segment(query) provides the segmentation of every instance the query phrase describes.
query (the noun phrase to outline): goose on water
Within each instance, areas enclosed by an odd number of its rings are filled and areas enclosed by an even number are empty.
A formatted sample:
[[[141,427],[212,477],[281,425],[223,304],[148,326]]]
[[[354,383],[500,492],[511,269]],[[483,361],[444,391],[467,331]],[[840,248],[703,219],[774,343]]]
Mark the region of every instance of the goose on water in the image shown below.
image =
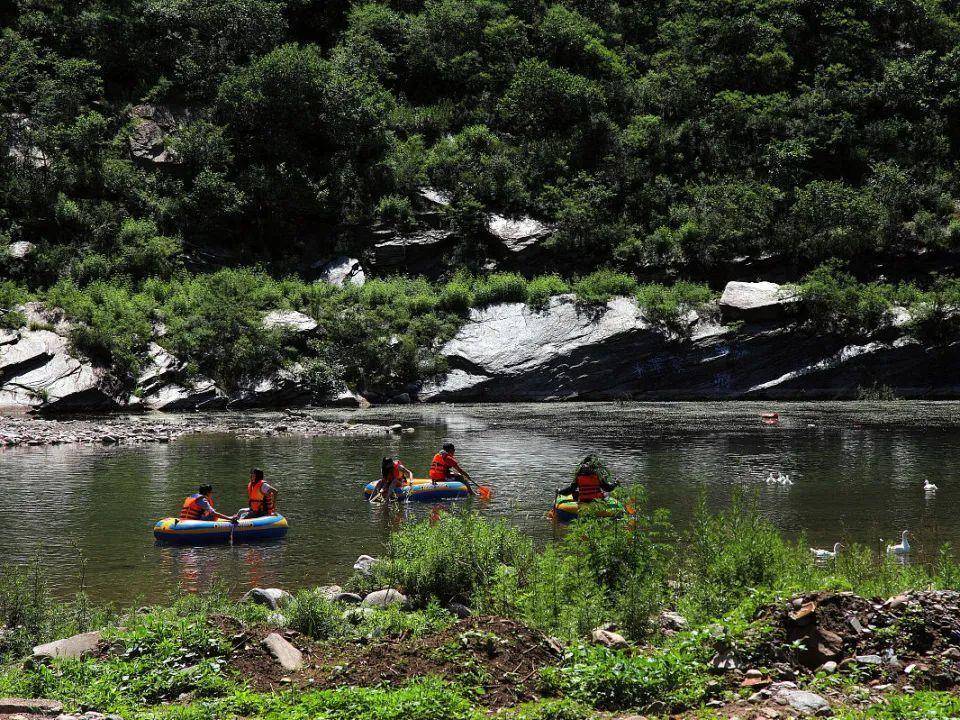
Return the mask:
[[[777,471],[776,475],[771,471],[766,479],[766,484],[777,484],[785,486],[794,484],[793,483],[789,475],[783,474]]]
[[[902,541],[900,544],[887,546],[886,552],[889,554],[895,554],[900,555],[909,553],[911,549],[908,539],[909,531],[905,530],[902,533]]]
[[[938,489],[936,485],[932,483],[927,479],[925,478],[923,488],[925,492],[934,492]]]
[[[810,548],[811,552],[816,559],[835,559],[842,545],[840,542],[834,543],[833,550]]]

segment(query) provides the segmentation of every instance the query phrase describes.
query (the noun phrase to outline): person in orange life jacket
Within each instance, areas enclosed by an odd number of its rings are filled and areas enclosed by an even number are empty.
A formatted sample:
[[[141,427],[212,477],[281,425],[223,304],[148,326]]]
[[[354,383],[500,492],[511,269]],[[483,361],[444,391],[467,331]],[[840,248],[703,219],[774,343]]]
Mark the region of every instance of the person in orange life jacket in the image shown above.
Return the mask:
[[[579,465],[574,481],[569,486],[562,488],[557,488],[557,495],[572,495],[577,502],[589,502],[606,497],[606,493],[611,491],[617,487],[620,483],[610,483],[601,476],[597,459],[593,456],[587,456]]]
[[[211,485],[206,484],[199,487],[198,492],[189,496],[184,500],[179,517],[182,520],[199,520],[208,521],[218,519],[234,522],[237,517],[225,515],[215,510],[212,504],[212,493],[213,489]]]
[[[434,456],[429,473],[430,479],[434,483],[445,481],[459,481],[462,476],[469,482],[465,483],[471,495],[475,493],[471,486],[472,480],[469,474],[460,466],[455,458],[455,446],[451,443],[445,443],[440,451]]]
[[[253,468],[250,473],[250,479],[247,486],[248,502],[248,511],[244,516],[248,518],[255,518],[274,514],[276,510],[276,504],[277,490],[265,482],[263,469]]]
[[[405,477],[408,483],[413,480],[413,473],[398,460],[388,457],[384,457],[381,464],[381,477],[371,495],[370,501],[374,502],[381,499],[388,500],[393,497],[396,490],[403,486]]]

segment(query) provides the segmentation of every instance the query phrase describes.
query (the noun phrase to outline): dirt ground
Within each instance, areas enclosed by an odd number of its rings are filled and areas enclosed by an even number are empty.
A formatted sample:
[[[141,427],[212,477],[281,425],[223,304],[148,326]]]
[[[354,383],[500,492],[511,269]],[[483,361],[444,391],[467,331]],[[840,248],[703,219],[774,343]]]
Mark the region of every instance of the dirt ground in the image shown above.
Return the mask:
[[[292,631],[281,633],[304,654],[304,668],[294,673],[287,673],[280,668],[260,642],[268,632],[264,630],[223,627],[236,643],[230,665],[258,689],[268,690],[286,686],[321,689],[347,685],[366,687],[390,683],[399,684],[429,675],[465,680],[485,690],[476,700],[485,706],[498,707],[513,705],[536,697],[535,685],[542,668],[557,664],[562,651],[544,635],[516,621],[495,617],[475,617],[462,620],[440,632],[419,637],[375,640],[367,643],[354,642],[345,644],[317,643]]]

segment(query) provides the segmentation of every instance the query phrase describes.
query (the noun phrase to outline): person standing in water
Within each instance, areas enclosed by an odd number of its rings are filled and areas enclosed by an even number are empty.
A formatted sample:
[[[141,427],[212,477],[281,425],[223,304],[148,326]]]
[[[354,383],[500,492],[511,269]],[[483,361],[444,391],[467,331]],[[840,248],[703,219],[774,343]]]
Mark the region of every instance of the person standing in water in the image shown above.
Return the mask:
[[[459,464],[455,457],[455,445],[450,442],[443,444],[441,451],[434,456],[429,473],[430,478],[433,483],[448,481],[463,481],[470,494],[475,494],[472,485],[472,478]]]
[[[250,479],[247,486],[248,502],[248,511],[245,517],[252,518],[273,515],[276,511],[276,504],[277,490],[265,482],[263,469],[253,468],[250,473]]]
[[[413,481],[413,473],[398,460],[388,457],[384,457],[381,464],[381,477],[374,489],[370,499],[371,502],[377,502],[381,500],[388,500],[394,496],[396,490],[403,486],[405,478],[407,483]]]

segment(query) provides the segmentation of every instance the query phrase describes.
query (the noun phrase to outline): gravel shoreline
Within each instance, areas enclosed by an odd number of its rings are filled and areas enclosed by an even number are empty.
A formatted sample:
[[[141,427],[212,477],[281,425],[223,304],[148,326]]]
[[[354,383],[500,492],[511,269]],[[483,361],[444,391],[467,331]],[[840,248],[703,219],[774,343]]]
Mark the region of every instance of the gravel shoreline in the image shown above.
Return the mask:
[[[192,416],[179,416],[133,415],[93,418],[42,418],[25,415],[0,415],[0,447],[37,446],[72,444],[123,444],[168,443],[186,435],[196,433],[226,433],[244,437],[266,437],[284,435],[315,437],[377,436],[412,431],[397,425],[389,426],[322,419],[305,412],[290,412],[249,416],[208,414]]]

